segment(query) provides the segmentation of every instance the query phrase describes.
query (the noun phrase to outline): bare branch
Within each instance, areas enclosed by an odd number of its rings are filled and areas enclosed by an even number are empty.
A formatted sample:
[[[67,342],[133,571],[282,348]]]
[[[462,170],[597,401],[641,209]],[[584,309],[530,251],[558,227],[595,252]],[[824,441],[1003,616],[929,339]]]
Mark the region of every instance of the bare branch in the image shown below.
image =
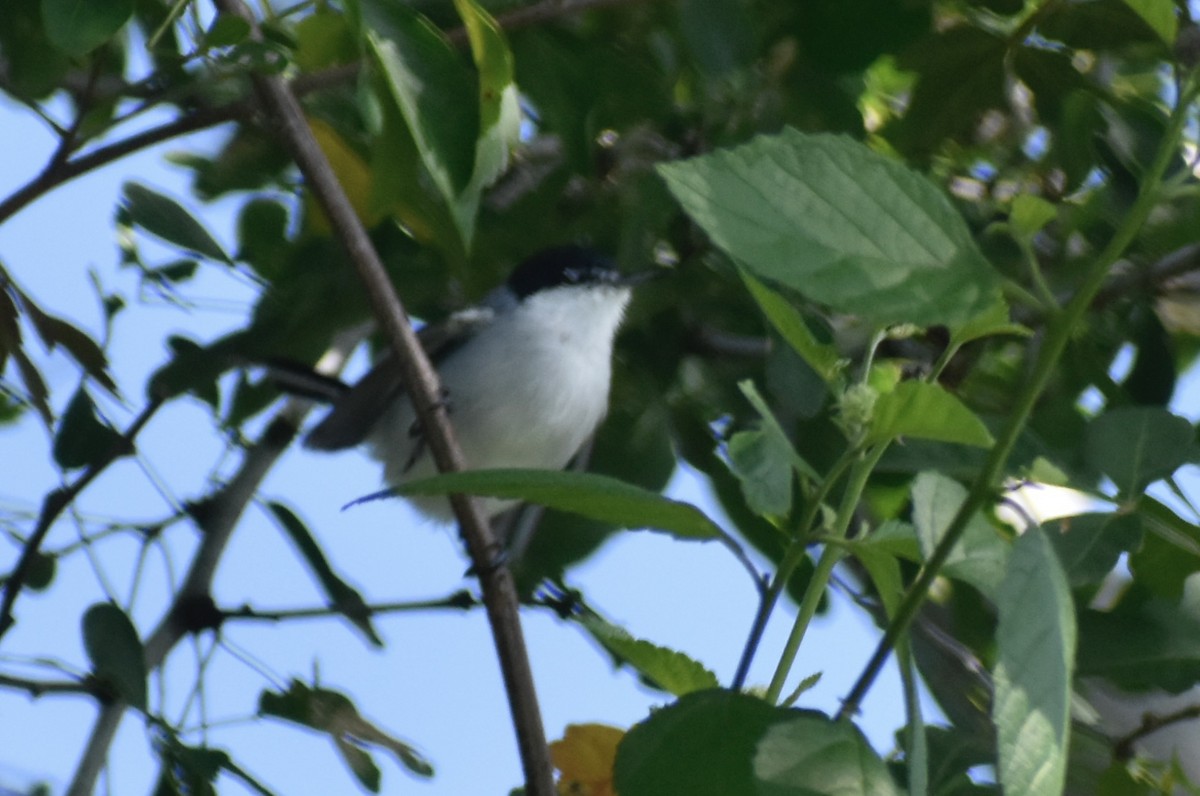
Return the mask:
[[[53,524],[68,505],[111,464],[133,448],[133,441],[161,405],[161,401],[155,400],[149,404],[98,462],[90,466],[73,482],[46,495],[34,529],[24,546],[18,563],[4,584],[3,596],[0,600],[0,638],[15,622],[12,611],[17,598],[23,588],[31,567],[41,545]]]
[[[36,680],[0,674],[0,688],[8,688],[16,690],[26,691],[32,698],[37,698],[47,694],[96,694],[95,690],[89,686],[88,682],[71,680],[49,681]]]
[[[448,419],[436,374],[421,347],[405,311],[370,240],[304,118],[300,105],[283,79],[270,76],[254,76],[254,85],[274,122],[273,129],[289,149],[365,285],[374,314],[398,358],[433,459],[441,472],[462,470],[465,462]],[[501,562],[502,546],[474,500],[464,495],[451,495],[451,502],[480,581],[513,717],[528,792],[536,796],[552,796],[556,790],[526,647],[521,629],[516,588],[510,572]],[[217,0],[219,9],[257,23],[241,0]]]

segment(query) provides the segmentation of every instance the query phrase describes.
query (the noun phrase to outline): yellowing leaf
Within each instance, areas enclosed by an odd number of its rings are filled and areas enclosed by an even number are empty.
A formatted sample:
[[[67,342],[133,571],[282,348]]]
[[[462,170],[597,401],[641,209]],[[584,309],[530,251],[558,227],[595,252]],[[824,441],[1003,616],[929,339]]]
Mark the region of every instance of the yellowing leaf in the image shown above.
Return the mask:
[[[590,796],[615,796],[613,785],[613,770],[618,745],[625,735],[625,730],[601,724],[582,724],[567,726],[563,739],[551,743],[549,748],[552,761],[561,774],[558,787],[560,794],[586,794]]]
[[[371,227],[381,219],[381,214],[372,210],[370,204],[372,176],[366,163],[332,126],[320,119],[308,118],[310,129],[331,166],[357,215],[364,225]],[[307,225],[313,231],[324,234],[330,233],[330,226],[323,210],[312,200],[311,195],[306,195]]]

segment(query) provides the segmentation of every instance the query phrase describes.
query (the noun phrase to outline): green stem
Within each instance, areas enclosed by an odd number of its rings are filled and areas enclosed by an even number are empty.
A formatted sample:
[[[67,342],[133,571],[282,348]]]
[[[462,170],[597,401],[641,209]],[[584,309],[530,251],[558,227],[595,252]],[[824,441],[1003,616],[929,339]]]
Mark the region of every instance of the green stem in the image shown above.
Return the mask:
[[[764,699],[773,704],[777,703],[804,636],[828,584],[834,567],[845,554],[841,544],[826,543],[807,588],[794,624]],[[844,540],[868,479],[887,447],[887,443],[878,445],[853,465],[831,534],[836,541]]]
[[[796,537],[784,555],[767,591],[763,594],[730,688],[738,690],[744,686],[751,664],[770,616],[789,579],[806,556],[807,546],[811,540],[809,536],[824,500],[845,470],[849,468],[857,454],[854,449],[847,449],[830,470],[809,502],[798,526]]]
[[[917,676],[910,644],[910,637],[906,636],[897,644],[897,653],[908,720],[907,725],[909,735],[907,741],[906,756],[909,796],[927,796],[929,772],[928,745],[917,685]]]
[[[1147,170],[1139,194],[1123,223],[1087,272],[1077,292],[1058,315],[1052,317],[1032,372],[993,448],[964,501],[931,556],[925,563],[886,630],[874,653],[844,702],[837,717],[842,718],[855,714],[891,651],[918,611],[930,586],[966,528],[969,520],[986,502],[1003,472],[1009,456],[1038,399],[1048,384],[1072,334],[1107,279],[1110,269],[1136,237],[1154,205],[1162,178],[1176,151],[1181,133],[1188,117],[1188,108],[1196,94],[1196,83],[1189,78],[1173,111],[1155,159]]]

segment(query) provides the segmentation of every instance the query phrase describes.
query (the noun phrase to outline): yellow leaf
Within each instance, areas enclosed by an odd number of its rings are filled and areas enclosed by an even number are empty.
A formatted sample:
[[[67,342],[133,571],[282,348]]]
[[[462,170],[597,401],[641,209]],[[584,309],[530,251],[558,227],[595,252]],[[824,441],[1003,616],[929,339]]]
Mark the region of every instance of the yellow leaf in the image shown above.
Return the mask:
[[[330,164],[358,217],[367,228],[375,225],[382,217],[379,212],[370,210],[372,175],[366,163],[332,126],[320,119],[309,117],[308,123],[317,142]],[[329,221],[310,193],[305,195],[307,225],[310,230],[323,234],[330,233]]]
[[[601,724],[567,725],[563,739],[550,743],[550,753],[553,763],[560,773],[558,789],[561,796],[615,796],[613,785],[613,769],[618,745],[625,734],[625,730]]]

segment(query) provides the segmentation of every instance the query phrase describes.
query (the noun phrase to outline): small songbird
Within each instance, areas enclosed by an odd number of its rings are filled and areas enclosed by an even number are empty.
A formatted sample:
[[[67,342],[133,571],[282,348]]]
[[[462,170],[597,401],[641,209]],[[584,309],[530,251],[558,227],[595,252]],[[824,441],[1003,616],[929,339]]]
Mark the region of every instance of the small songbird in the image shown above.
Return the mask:
[[[514,468],[563,469],[595,431],[607,412],[613,343],[634,285],[646,274],[621,275],[611,260],[586,247],[565,246],[542,251],[521,262],[504,285],[491,292],[481,303],[421,329],[418,337],[438,372],[457,439],[469,469]],[[330,411],[303,440],[308,448],[333,451],[368,442],[372,456],[384,463],[384,480],[391,486],[437,473],[394,356],[388,353],[352,388],[334,381]],[[419,497],[410,500],[424,514],[440,521],[453,519],[446,497]],[[492,516],[514,505],[516,501],[487,498],[482,501],[483,511]]]

